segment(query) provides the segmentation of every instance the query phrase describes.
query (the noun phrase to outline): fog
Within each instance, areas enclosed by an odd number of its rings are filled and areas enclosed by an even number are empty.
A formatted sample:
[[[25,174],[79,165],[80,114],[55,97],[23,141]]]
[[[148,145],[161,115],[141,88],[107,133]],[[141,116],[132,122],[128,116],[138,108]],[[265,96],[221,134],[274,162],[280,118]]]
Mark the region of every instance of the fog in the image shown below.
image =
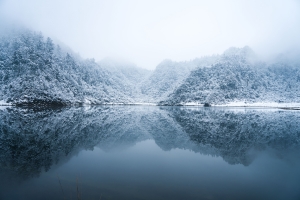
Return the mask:
[[[240,47],[247,45],[251,47],[255,52],[264,57],[269,57],[273,55],[293,50],[299,50],[300,42],[300,1],[295,0],[235,1],[213,1],[185,0],[180,1],[172,0],[146,0],[142,1],[136,0],[116,0],[104,1],[96,0],[82,1],[68,0],[64,1],[56,0],[22,0],[0,0],[0,20],[11,23],[20,24],[54,38],[64,43],[84,58],[94,58],[98,61],[106,57],[115,57],[125,59],[135,63],[142,68],[153,69],[164,59],[171,59],[177,61],[189,60],[198,57],[215,54],[219,54],[231,46]],[[5,27],[1,26],[3,32]]]

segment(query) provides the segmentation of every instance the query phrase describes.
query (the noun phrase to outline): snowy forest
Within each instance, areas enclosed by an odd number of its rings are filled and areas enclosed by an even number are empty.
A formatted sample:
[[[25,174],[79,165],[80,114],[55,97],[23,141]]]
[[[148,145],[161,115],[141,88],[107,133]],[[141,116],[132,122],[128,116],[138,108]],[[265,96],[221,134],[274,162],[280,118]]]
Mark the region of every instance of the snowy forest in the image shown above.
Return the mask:
[[[224,104],[239,101],[250,103],[258,102],[299,103],[300,99],[300,62],[288,59],[283,55],[279,56],[271,62],[263,62],[249,47],[239,48],[230,48],[222,54],[198,58],[189,61],[177,62],[169,60],[164,60],[152,71],[140,68],[132,63],[121,62],[108,58],[97,62],[93,59],[83,59],[71,50],[54,43],[50,37],[44,37],[42,33],[35,32],[25,29],[13,31],[1,37],[0,42],[0,104],[7,105],[72,105],[95,104],[125,104],[152,103],[158,105],[185,105],[190,103],[203,104]]]

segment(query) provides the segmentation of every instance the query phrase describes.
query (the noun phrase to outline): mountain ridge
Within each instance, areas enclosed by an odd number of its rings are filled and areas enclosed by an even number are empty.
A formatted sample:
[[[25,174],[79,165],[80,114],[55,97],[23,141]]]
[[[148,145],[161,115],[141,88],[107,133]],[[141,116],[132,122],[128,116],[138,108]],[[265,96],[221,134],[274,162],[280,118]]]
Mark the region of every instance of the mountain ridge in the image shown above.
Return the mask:
[[[92,59],[82,59],[77,55],[53,43],[52,38],[44,38],[43,34],[25,30],[21,30],[2,37],[0,41],[0,101],[12,105],[58,105],[62,106],[71,105],[96,104],[121,104],[152,103],[162,105],[184,105],[192,103],[201,104],[225,104],[238,101],[247,103],[264,102],[277,102],[281,103],[300,102],[300,91],[299,87],[300,77],[299,62],[291,62],[283,56],[275,62],[271,63],[262,62],[251,48],[247,46],[240,48],[231,47],[222,54],[197,58],[190,61],[176,62],[169,60],[162,61],[154,71],[145,70],[132,63],[107,58],[97,63]]]

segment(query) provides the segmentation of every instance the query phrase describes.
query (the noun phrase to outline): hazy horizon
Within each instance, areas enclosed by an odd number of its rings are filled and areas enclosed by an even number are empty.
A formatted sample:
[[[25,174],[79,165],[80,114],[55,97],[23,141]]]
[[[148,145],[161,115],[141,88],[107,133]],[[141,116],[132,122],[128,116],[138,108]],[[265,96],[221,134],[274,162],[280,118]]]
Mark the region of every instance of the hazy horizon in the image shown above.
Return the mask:
[[[95,58],[96,62],[108,57],[120,58],[131,62],[142,68],[153,69],[166,58],[176,61],[182,61],[191,60],[197,57],[223,53],[227,48],[249,46],[260,55],[265,57],[292,50],[299,50],[300,42],[300,27],[296,25],[300,23],[300,2],[295,0],[281,1],[220,1],[196,1],[192,0],[186,1],[136,1],[132,0],[124,1],[98,1],[94,0],[86,2],[82,1],[45,1],[31,0],[25,1],[9,0],[0,0],[0,20],[20,24],[36,31],[40,31],[44,34],[62,42],[84,58]]]

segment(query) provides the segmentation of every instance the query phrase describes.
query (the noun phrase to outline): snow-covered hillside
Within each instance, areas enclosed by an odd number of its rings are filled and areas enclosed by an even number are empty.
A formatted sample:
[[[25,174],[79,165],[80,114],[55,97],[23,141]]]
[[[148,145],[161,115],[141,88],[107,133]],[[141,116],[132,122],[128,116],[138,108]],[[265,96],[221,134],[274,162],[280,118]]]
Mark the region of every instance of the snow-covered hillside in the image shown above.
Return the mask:
[[[166,99],[169,94],[170,94],[181,85],[184,80],[188,77],[193,69],[205,67],[210,66],[219,60],[219,56],[212,56],[210,57],[204,57],[195,59],[191,61],[181,62],[176,62],[169,60],[165,60],[159,64],[149,77],[149,78],[142,82],[141,87],[140,85],[142,94],[147,96],[147,100],[148,99],[152,102],[157,102]]]
[[[105,59],[97,63],[92,59],[82,59],[67,48],[63,48],[54,44],[51,38],[44,38],[42,34],[23,29],[11,33],[0,39],[0,99],[1,105],[50,105],[107,104],[158,103],[162,105],[187,105],[208,103],[222,105],[234,102],[255,103],[259,102],[300,103],[300,68],[299,62],[292,62],[281,57],[270,64],[259,61],[252,50],[248,47],[240,48],[230,48],[221,55],[217,55],[199,58],[190,61],[180,62],[165,60],[158,65],[154,71],[144,70],[131,63],[112,59]]]
[[[149,98],[151,102],[156,102],[160,100],[165,99],[173,90],[179,86],[184,79],[188,76],[190,72],[195,66],[190,63],[186,62],[174,62],[170,60],[164,60],[164,61],[160,63],[149,77],[149,78],[144,81],[141,85],[141,92]]]
[[[97,63],[101,66],[100,67],[110,72],[113,77],[119,81],[123,85],[127,95],[134,100],[135,104],[137,102],[149,102],[144,97],[141,92],[140,86],[142,82],[148,78],[152,71],[141,68],[138,67],[134,64],[127,61],[110,58],[106,58]]]
[[[0,38],[0,100],[17,105],[24,104],[36,104],[41,105],[48,104],[63,105],[89,103],[105,103],[112,102],[125,103],[132,102],[130,95],[131,91],[126,90],[124,83],[114,76],[109,71],[102,68],[92,59],[86,60],[79,59],[64,51],[59,46],[54,44],[50,38],[45,39],[41,33],[37,33],[26,30],[21,31],[15,31],[8,36]]]
[[[211,104],[224,104],[237,101],[249,103],[258,102],[282,102],[286,103],[293,102],[300,102],[300,64],[289,62],[279,62],[268,64],[255,60],[254,52],[248,47],[240,49],[236,48],[232,48],[224,52],[219,61],[210,67],[198,68],[191,72],[190,76],[171,94],[169,96],[167,100],[161,102],[162,105],[183,105],[191,103],[200,104],[208,103]]]

